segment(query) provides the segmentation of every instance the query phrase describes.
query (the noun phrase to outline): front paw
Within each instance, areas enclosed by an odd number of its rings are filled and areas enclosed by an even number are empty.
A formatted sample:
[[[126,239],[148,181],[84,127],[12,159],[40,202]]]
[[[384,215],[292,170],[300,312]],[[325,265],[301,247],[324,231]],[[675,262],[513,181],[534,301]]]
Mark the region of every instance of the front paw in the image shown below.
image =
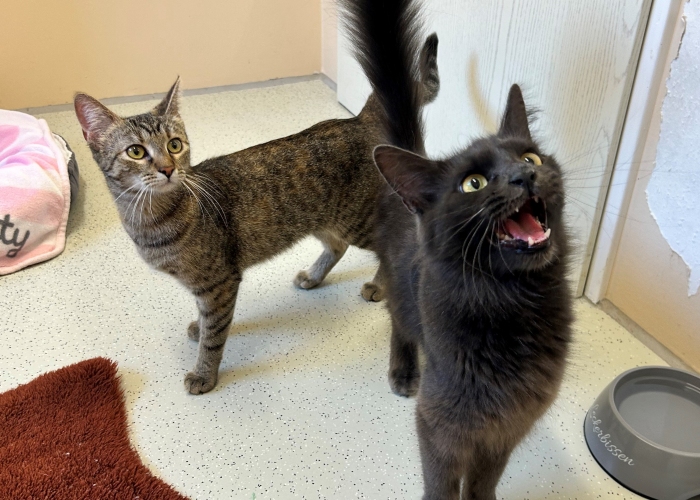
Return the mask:
[[[188,327],[188,335],[189,339],[196,341],[199,341],[200,331],[199,326],[199,322],[196,320],[190,323]]]
[[[378,302],[382,300],[384,296],[384,292],[383,288],[376,284],[372,282],[368,282],[363,285],[361,290],[361,294],[364,299],[368,301]]]
[[[417,370],[401,370],[397,369],[389,371],[389,381],[392,392],[403,397],[410,397],[415,395],[418,391],[420,380],[420,372]]]
[[[201,376],[189,371],[185,378],[185,387],[190,394],[197,395],[208,392],[215,387],[217,380],[217,375],[215,374],[210,377]]]
[[[294,280],[294,284],[297,288],[306,289],[310,289],[316,287],[320,282],[319,280],[315,280],[309,276],[307,270],[301,270],[297,275]]]

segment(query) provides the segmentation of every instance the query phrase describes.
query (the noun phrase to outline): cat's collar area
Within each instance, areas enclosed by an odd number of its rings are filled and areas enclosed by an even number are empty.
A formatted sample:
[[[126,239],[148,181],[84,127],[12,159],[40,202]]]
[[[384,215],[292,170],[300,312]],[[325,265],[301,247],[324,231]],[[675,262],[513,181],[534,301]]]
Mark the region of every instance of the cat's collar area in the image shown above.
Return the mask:
[[[495,227],[495,231],[501,247],[515,250],[519,252],[534,252],[542,250],[549,246],[551,233],[551,229],[547,227],[546,203],[539,196],[533,196],[525,201],[523,205],[518,208],[499,224]]]

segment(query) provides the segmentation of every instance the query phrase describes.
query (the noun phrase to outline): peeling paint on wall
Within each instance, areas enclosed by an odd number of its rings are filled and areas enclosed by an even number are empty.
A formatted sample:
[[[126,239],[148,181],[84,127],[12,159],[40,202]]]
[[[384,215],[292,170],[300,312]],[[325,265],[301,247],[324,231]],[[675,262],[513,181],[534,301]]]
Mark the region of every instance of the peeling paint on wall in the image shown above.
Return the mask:
[[[696,294],[700,287],[700,0],[692,0],[685,4],[685,16],[686,28],[677,59],[672,63],[670,75],[667,82],[667,92],[662,109],[662,121],[657,151],[656,164],[646,190],[648,206],[662,234],[674,252],[681,257],[689,269],[688,296]]]

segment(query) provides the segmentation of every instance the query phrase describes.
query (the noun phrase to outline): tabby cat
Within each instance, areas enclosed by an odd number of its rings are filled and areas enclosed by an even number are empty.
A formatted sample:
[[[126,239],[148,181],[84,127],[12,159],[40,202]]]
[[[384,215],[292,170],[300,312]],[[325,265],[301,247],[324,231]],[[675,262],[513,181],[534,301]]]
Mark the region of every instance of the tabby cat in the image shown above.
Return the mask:
[[[572,302],[567,276],[567,230],[563,221],[564,193],[560,167],[552,156],[544,153],[531,136],[524,102],[519,86],[511,87],[498,133],[472,142],[467,148],[447,158],[436,160],[425,158],[418,90],[414,84],[416,41],[421,28],[420,10],[414,0],[345,0],[358,57],[386,114],[385,126],[391,145],[379,145],[374,152],[375,162],[389,185],[381,199],[375,247],[383,270],[387,306],[391,314],[392,326],[389,380],[394,392],[405,397],[417,394],[416,418],[424,481],[424,499],[494,499],[497,484],[512,451],[553,402],[561,383],[571,336]],[[418,348],[425,354],[424,368],[419,369]]]
[[[146,263],[177,278],[194,294],[200,317],[189,325],[188,337],[200,343],[195,369],[186,375],[185,387],[192,394],[206,393],[216,386],[219,366],[233,314],[237,293],[245,269],[275,256],[309,234],[318,237],[325,249],[310,269],[299,272],[293,283],[304,290],[317,286],[344,254],[349,245],[374,250],[377,198],[383,184],[371,157],[372,148],[381,141],[380,108],[372,96],[356,118],[322,122],[302,132],[234,153],[190,165],[190,146],[179,110],[179,78],[164,98],[152,111],[135,116],[119,117],[89,95],[78,93],[74,100],[76,114],[94,158],[102,170],[126,231]],[[432,39],[424,46],[421,94],[424,103],[433,100],[440,88],[436,62],[437,43]],[[372,281],[364,285],[361,293],[366,300],[379,301],[383,297],[381,267]]]

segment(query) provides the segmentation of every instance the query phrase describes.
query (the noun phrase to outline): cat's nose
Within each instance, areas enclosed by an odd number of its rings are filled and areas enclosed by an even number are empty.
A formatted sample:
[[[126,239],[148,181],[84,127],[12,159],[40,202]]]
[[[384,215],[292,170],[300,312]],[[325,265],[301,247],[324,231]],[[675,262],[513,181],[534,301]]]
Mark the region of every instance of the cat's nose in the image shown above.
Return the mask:
[[[510,177],[509,183],[513,185],[519,186],[527,189],[531,191],[534,185],[537,176],[536,172],[532,169],[526,168],[528,169],[523,169],[518,172]]]
[[[169,166],[167,167],[163,167],[158,170],[159,172],[164,174],[168,179],[170,178],[174,170],[174,168],[173,166]]]

